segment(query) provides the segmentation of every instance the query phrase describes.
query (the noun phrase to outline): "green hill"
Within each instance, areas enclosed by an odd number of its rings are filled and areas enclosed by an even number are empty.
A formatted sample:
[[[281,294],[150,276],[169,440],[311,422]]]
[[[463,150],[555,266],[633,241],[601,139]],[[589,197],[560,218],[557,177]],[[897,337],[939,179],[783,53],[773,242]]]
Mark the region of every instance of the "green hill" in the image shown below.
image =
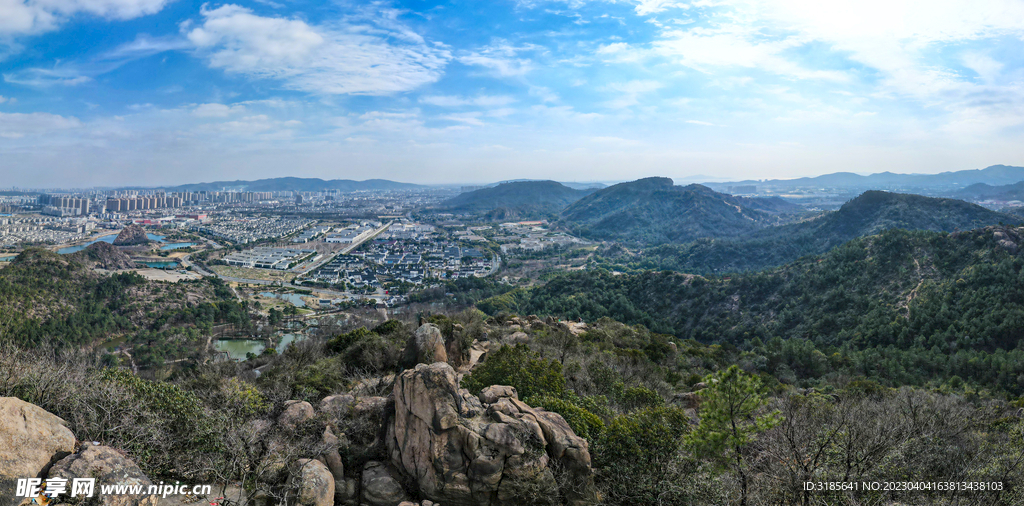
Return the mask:
[[[806,257],[775,269],[726,277],[703,277],[666,271],[617,276],[602,270],[560,275],[538,288],[518,290],[479,302],[478,307],[489,313],[510,312],[593,321],[607,317],[631,324],[641,324],[656,332],[747,349],[778,338],[790,343],[786,345],[821,352],[805,354],[807,363],[790,362],[798,377],[814,376],[812,369],[835,369],[884,379],[895,384],[923,384],[933,378],[957,376],[1017,395],[1024,393],[1024,349],[1018,346],[1024,336],[1024,256],[1021,252],[1024,228],[990,227],[952,234],[920,231],[890,230],[878,235],[855,239],[823,255]]]
[[[461,213],[484,214],[493,219],[506,220],[545,217],[556,214],[561,210],[592,192],[592,190],[579,190],[568,187],[554,181],[519,181],[506,183],[461,194],[442,203],[441,207],[447,210]]]
[[[564,210],[559,223],[580,236],[600,240],[613,240],[631,243],[654,244],[686,242],[701,238],[734,237],[750,233],[768,226],[779,224],[791,219],[800,208],[781,199],[745,198],[719,193],[701,185],[675,186],[671,179],[654,177],[615,185],[598,191],[581,199]]]
[[[958,200],[874,191],[868,191],[843,205],[840,209],[805,221],[759,230],[744,237],[731,240],[702,240],[680,245],[664,245],[643,251],[640,259],[633,259],[634,268],[669,269],[697,273],[746,271],[781,265],[807,255],[824,253],[852,239],[875,234],[891,229],[924,230],[939,232],[952,232],[994,225],[1024,222],[1020,217],[992,211],[977,205]]]
[[[104,253],[104,249],[91,247],[73,254],[63,255],[40,249],[27,249],[0,271],[0,343],[13,343],[28,347],[50,344],[90,347],[113,338],[124,338],[123,348],[130,348],[136,364],[158,363],[168,357],[181,358],[204,348],[213,324],[229,321],[243,327],[249,324],[248,311],[236,302],[231,290],[218,279],[211,278],[173,283],[148,281],[133,271],[102,275],[88,266],[118,259]]]

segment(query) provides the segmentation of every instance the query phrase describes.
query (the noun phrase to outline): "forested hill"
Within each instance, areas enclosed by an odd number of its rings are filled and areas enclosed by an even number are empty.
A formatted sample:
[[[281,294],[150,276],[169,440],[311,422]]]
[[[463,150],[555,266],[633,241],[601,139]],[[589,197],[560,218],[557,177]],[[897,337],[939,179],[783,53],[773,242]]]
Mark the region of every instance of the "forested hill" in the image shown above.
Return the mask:
[[[248,314],[234,299],[231,291],[218,280],[205,279],[175,283],[150,282],[132,271],[103,276],[86,266],[97,261],[92,248],[70,255],[60,255],[41,249],[27,249],[0,271],[0,343],[11,342],[25,346],[53,343],[88,346],[117,336],[149,344],[135,347],[136,362],[145,362],[152,353],[155,360],[164,354],[189,347],[186,339],[196,340],[215,323],[227,321],[241,325],[248,323]]]
[[[501,184],[461,194],[442,203],[441,207],[451,211],[466,213],[490,213],[503,219],[521,219],[554,215],[569,205],[592,192],[594,190],[581,190],[570,188],[554,181],[522,181]]]
[[[793,365],[796,376],[816,374],[809,371],[832,368],[906,384],[922,384],[927,378],[959,376],[1017,395],[1024,393],[1024,349],[1017,348],[1024,334],[1024,258],[1018,249],[1024,228],[993,227],[954,234],[918,231],[893,230],[849,242],[821,256],[808,257],[776,269],[727,277],[702,277],[670,272],[653,272],[617,276],[603,270],[560,275],[542,286],[486,299],[478,305],[483,311],[560,316],[594,321],[605,316],[675,336],[744,347],[780,338],[790,345],[820,351],[820,355],[805,353],[807,361],[825,360],[824,364]]]
[[[671,179],[655,177],[615,185],[598,191],[581,199],[564,210],[559,223],[582,237],[601,240],[614,240],[632,243],[654,244],[687,242],[700,238],[734,237],[750,233],[768,226],[780,224],[792,218],[792,214],[801,211],[798,206],[777,198],[745,198],[719,193],[700,185],[674,186]]]
[[[1021,217],[995,212],[977,205],[954,199],[935,198],[878,191],[868,191],[843,205],[839,210],[805,221],[757,231],[744,237],[731,240],[704,240],[681,245],[666,245],[645,250],[640,259],[633,262],[635,267],[643,269],[669,269],[695,273],[718,273],[746,271],[778,266],[807,255],[824,253],[852,239],[874,234],[891,229],[924,230],[940,232],[954,232],[1001,224],[1015,224],[1024,222]]]

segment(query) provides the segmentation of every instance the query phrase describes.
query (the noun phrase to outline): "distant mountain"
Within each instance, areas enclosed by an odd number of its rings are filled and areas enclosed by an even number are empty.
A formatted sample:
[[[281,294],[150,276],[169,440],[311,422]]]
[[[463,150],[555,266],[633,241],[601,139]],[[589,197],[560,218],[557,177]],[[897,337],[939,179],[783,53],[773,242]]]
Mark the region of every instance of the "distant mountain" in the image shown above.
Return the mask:
[[[971,185],[957,192],[956,196],[959,198],[973,200],[986,200],[990,199],[1001,200],[1024,200],[1024,180],[1017,183],[1008,185],[994,186],[983,183],[979,183]]]
[[[165,190],[174,192],[187,191],[220,191],[226,188],[247,191],[311,191],[338,190],[342,192],[381,190],[404,190],[424,188],[426,186],[379,179],[374,179],[362,181],[348,180],[324,180],[317,178],[282,177],[249,181],[243,180],[188,184],[165,188]]]
[[[735,237],[790,220],[802,208],[778,198],[745,198],[719,193],[701,185],[675,186],[670,178],[652,177],[605,188],[581,199],[564,210],[559,223],[580,235],[593,239],[652,244],[688,242],[700,238]]]
[[[449,211],[463,213],[486,214],[489,218],[497,220],[523,219],[554,215],[569,205],[592,192],[594,190],[576,190],[554,181],[522,181],[505,183],[461,194],[442,203],[441,207]]]
[[[840,209],[805,221],[764,229],[733,240],[703,240],[681,245],[668,245],[644,251],[643,266],[656,269],[669,269],[687,272],[729,272],[753,270],[785,264],[806,255],[824,253],[852,239],[877,234],[890,229],[923,230],[938,232],[965,231],[998,224],[1016,224],[1024,222],[1021,217],[993,211],[961,200],[877,191],[868,191],[843,205]]]
[[[945,172],[937,174],[900,174],[889,172],[878,173],[865,176],[847,172],[832,173],[819,176],[782,180],[777,179],[760,181],[755,180],[721,183],[705,183],[709,187],[717,189],[726,189],[730,186],[753,185],[760,187],[793,188],[835,188],[839,187],[852,188],[885,188],[894,186],[915,187],[923,188],[930,187],[965,187],[973,184],[982,183],[990,185],[1005,185],[1024,181],[1024,167],[996,165],[982,169]]]

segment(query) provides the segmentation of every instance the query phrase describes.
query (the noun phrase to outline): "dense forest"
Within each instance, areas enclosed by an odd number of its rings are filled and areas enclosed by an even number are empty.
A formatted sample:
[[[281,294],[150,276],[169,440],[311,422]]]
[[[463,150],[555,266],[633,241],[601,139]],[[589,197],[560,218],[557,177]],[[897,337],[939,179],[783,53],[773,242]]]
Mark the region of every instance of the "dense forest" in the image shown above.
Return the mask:
[[[40,249],[27,249],[0,271],[0,341],[25,346],[34,346],[44,343],[60,346],[94,346],[103,341],[122,338],[136,345],[135,359],[138,364],[158,363],[167,357],[189,356],[197,352],[201,336],[209,335],[214,324],[225,323],[244,328],[251,323],[248,308],[236,300],[229,288],[220,279],[212,278],[176,283],[149,282],[133,271],[102,275],[86,266],[92,260],[89,249],[70,255],[60,255]]]
[[[833,374],[860,374],[893,385],[917,385],[966,382],[978,388],[1015,396],[1024,393],[1024,350],[1019,345],[1024,324],[1024,259],[1017,250],[1022,238],[1016,229],[1002,226],[952,234],[895,230],[851,241],[823,255],[807,257],[782,267],[759,272],[716,277],[652,271],[622,276],[601,270],[566,274],[532,290],[519,289],[481,301],[478,307],[491,314],[508,313],[552,315],[589,321],[607,317],[681,338],[736,347],[765,356],[777,353],[781,360],[758,363],[757,368],[807,385]]]
[[[992,211],[964,201],[876,191],[868,191],[843,205],[839,210],[794,223],[756,231],[741,237],[721,239],[707,238],[683,244],[664,244],[645,248],[631,254],[621,247],[606,249],[601,263],[612,270],[673,270],[692,273],[723,273],[758,270],[785,264],[807,255],[822,254],[855,238],[876,234],[889,229],[924,230],[938,232],[953,232],[995,225],[1021,223],[1021,217]]]

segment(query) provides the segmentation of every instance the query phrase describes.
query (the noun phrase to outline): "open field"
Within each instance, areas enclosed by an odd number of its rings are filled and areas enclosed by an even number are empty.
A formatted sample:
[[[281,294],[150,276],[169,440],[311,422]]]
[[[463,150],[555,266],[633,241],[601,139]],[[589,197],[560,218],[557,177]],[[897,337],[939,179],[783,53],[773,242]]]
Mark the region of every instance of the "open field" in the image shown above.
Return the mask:
[[[217,275],[235,278],[290,282],[295,278],[296,274],[288,271],[274,271],[263,269],[255,269],[222,265],[209,266]]]

